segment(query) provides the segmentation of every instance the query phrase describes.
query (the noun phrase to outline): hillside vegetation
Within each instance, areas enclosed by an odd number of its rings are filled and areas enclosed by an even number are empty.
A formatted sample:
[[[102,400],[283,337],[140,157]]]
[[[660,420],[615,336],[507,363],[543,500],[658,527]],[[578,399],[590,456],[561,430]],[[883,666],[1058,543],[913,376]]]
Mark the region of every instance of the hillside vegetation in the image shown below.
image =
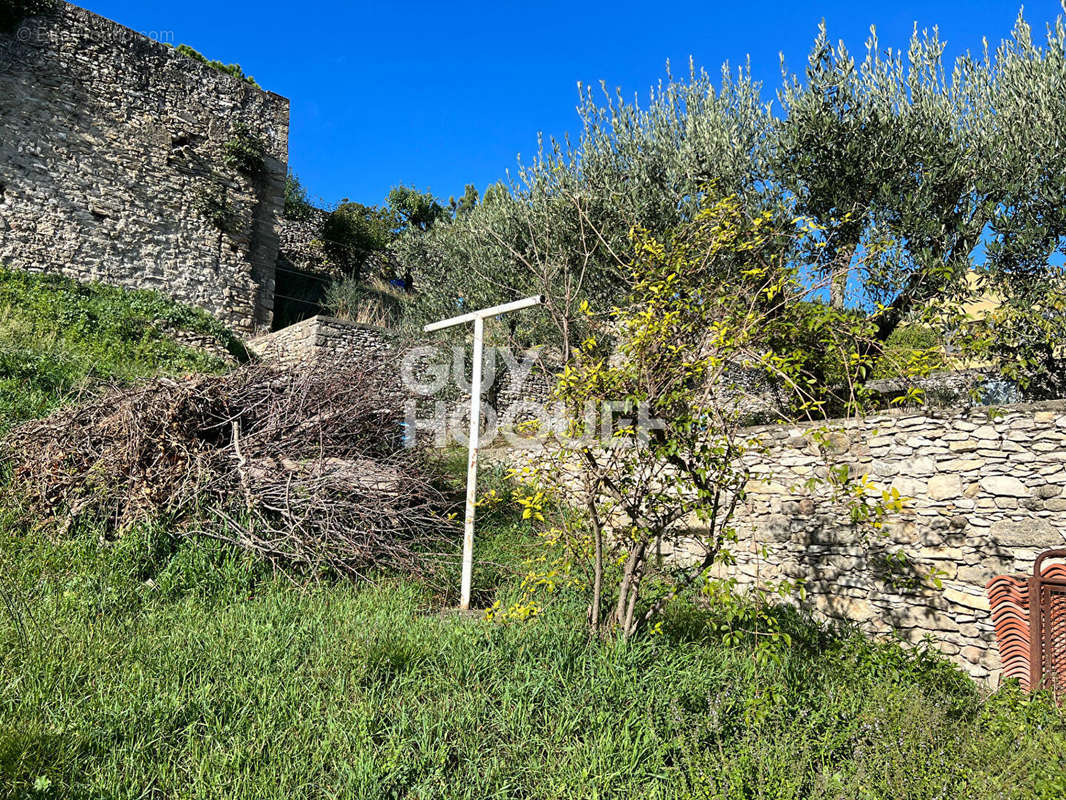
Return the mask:
[[[241,342],[206,312],[173,302],[154,292],[124,289],[98,284],[83,284],[64,277],[39,275],[0,268],[0,432],[25,419],[42,416],[62,403],[104,383],[125,383],[154,374],[217,373],[226,369],[226,358],[180,342],[183,333],[217,344],[217,353],[227,353],[237,360],[246,358]]]
[[[107,548],[89,531],[62,543],[0,531],[0,564],[5,602],[0,609],[0,797],[371,798],[867,798],[927,800],[936,797],[1056,799],[1066,795],[1066,725],[1053,707],[1008,688],[987,699],[967,677],[930,652],[871,642],[855,632],[820,627],[785,609],[777,613],[792,645],[762,659],[743,606],[675,606],[660,634],[631,642],[589,642],[580,620],[584,609],[563,598],[536,618],[511,625],[441,614],[442,605],[456,600],[408,578],[380,576],[375,583],[326,582],[300,588],[248,556],[216,542],[172,539],[165,531],[144,526]],[[526,540],[520,528],[481,531],[479,556],[508,568],[477,567],[474,585],[507,603]]]
[[[1066,719],[1044,698],[1029,699],[1011,685],[990,696],[944,659],[923,648],[872,642],[852,629],[821,625],[785,606],[759,610],[724,591],[712,604],[692,595],[672,606],[655,633],[633,640],[588,640],[581,596],[562,584],[540,613],[519,623],[452,615],[459,575],[453,558],[432,581],[378,569],[360,583],[326,575],[309,582],[231,544],[176,531],[166,520],[138,521],[115,540],[91,518],[73,523],[64,533],[10,510],[0,511],[0,798],[550,798],[892,798],[1062,798],[1066,792]],[[176,343],[167,332],[176,329],[210,336],[239,353],[236,341],[203,315],[146,293],[78,285],[59,279],[0,272],[3,424],[40,414],[105,381],[127,382],[159,372],[223,371],[224,360]],[[523,594],[522,578],[544,557],[543,543],[517,511],[501,469],[485,475],[474,581],[477,606],[510,608]],[[441,469],[461,488],[465,458],[443,457]],[[779,633],[768,648],[758,629],[770,615]]]

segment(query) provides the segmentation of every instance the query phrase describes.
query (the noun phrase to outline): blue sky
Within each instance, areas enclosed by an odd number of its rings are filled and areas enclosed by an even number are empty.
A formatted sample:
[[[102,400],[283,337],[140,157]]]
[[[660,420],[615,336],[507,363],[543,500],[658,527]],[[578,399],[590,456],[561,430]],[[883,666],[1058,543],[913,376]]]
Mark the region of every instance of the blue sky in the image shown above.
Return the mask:
[[[873,23],[883,46],[905,46],[912,26],[939,27],[952,55],[981,48],[982,35],[995,43],[1008,34],[1018,13],[1018,2],[857,2],[853,1],[728,3],[674,1],[669,3],[585,2],[380,2],[372,3],[185,0],[181,3],[134,0],[79,0],[78,4],[132,28],[189,44],[213,59],[240,63],[262,86],[291,99],[290,163],[314,198],[333,204],[344,197],[370,204],[380,202],[391,187],[402,183],[430,190],[445,200],[473,182],[480,190],[514,168],[517,154],[533,155],[539,131],[554,136],[578,129],[576,82],[607,84],[643,94],[664,75],[667,59],[683,74],[690,57],[715,74],[723,61],[740,64],[750,55],[756,77],[776,86],[781,51],[792,68],[801,69],[819,21],[825,18],[831,35],[858,53]],[[1039,31],[1061,11],[1059,0],[1030,0],[1024,14]]]

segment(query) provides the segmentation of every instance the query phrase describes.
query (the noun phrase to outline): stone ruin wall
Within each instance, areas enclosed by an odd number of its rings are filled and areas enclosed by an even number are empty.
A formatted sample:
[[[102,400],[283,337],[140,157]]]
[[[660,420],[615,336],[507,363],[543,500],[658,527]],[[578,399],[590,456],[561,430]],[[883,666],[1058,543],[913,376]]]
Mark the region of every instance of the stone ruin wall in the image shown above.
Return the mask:
[[[977,679],[997,684],[1001,668],[984,584],[999,574],[1029,574],[1039,552],[1066,544],[1066,402],[960,410],[886,413],[844,425],[820,445],[811,427],[767,427],[752,430],[768,449],[747,458],[753,477],[737,520],[736,566],[717,570],[721,577],[734,577],[741,586],[784,578],[804,580],[807,604],[828,616],[852,620],[872,634],[898,634],[915,643],[930,635],[936,647]],[[813,493],[803,485],[814,474],[824,475],[828,465],[847,466],[852,476],[868,475],[878,489],[895,489],[906,499],[902,513],[890,513],[881,532],[853,526],[844,511],[824,490]],[[929,579],[933,568],[942,586]]]
[[[324,358],[361,360],[394,358],[395,338],[388,330],[321,315],[317,315],[282,329],[247,342],[247,348],[264,360],[289,366],[294,366],[304,362]]]
[[[167,46],[82,9],[61,2],[54,14],[25,20],[13,34],[0,34],[0,263],[24,270],[60,273],[82,280],[157,290],[177,300],[203,308],[236,331],[246,334],[268,328],[272,317],[278,219],[282,211],[287,160],[288,101],[179,54]],[[242,129],[266,144],[266,161],[257,175],[246,175],[225,164],[225,144]],[[208,218],[210,205],[227,209],[229,218],[222,226]]]

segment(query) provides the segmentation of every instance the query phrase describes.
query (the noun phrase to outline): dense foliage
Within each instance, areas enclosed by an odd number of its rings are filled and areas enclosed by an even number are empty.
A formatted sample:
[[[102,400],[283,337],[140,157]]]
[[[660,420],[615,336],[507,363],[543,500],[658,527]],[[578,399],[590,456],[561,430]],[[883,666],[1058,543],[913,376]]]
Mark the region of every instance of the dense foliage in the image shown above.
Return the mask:
[[[401,265],[412,269],[421,294],[409,305],[412,325],[448,314],[460,299],[478,307],[538,292],[547,295],[546,312],[566,350],[585,336],[577,310],[583,301],[607,309],[630,289],[618,266],[631,227],[641,227],[660,237],[694,216],[706,191],[739,197],[751,213],[772,212],[775,225],[786,229],[796,221],[815,234],[800,241],[789,257],[815,278],[830,279],[824,298],[864,314],[876,327],[875,351],[905,322],[924,323],[970,362],[994,364],[1036,396],[1062,394],[1066,372],[1058,344],[1066,333],[1066,293],[1060,259],[1066,250],[1066,157],[1061,132],[1066,124],[1066,33],[1060,19],[1040,44],[1020,17],[1011,37],[994,49],[946,64],[938,35],[915,32],[906,53],[883,48],[873,35],[859,61],[820,30],[803,75],[786,73],[774,107],[746,70],[724,70],[720,85],[693,68],[684,80],[669,76],[643,104],[604,92],[601,100],[587,88],[580,96],[581,134],[573,140],[544,142],[534,161],[521,165],[513,185],[490,192],[472,209],[422,235],[402,237],[392,246]],[[988,292],[998,298],[997,310],[974,319],[961,312],[966,303]]]
[[[548,575],[583,585],[588,597],[590,627],[630,637],[654,624],[663,610],[689,588],[701,586],[710,568],[730,561],[736,507],[743,502],[750,477],[744,456],[762,445],[747,426],[754,407],[781,425],[864,412],[863,377],[872,366],[867,345],[876,330],[863,316],[806,299],[817,288],[804,285],[786,256],[793,242],[773,228],[770,211],[749,218],[739,197],[709,201],[671,237],[661,240],[639,229],[632,234],[635,253],[628,268],[633,289],[623,303],[604,316],[588,314],[588,334],[559,375],[555,394],[566,409],[567,430],[543,435],[543,453],[519,473],[528,485],[523,501],[528,515],[541,523],[548,544],[564,542],[564,552],[549,562]],[[806,488],[829,487],[855,523],[878,525],[885,510],[899,510],[899,498],[840,472],[829,457]],[[685,547],[694,558],[657,570],[653,566],[655,554]],[[828,428],[811,432],[827,441],[835,431]],[[533,607],[528,604],[507,614],[524,614]],[[612,408],[610,421],[594,412]]]
[[[264,173],[267,154],[266,145],[262,139],[245,124],[240,122],[235,125],[230,137],[223,144],[223,161],[227,166],[248,177],[257,178]]]
[[[101,383],[124,382],[155,373],[217,372],[226,368],[222,360],[200,349],[182,344],[174,337],[184,331],[212,341],[238,359],[247,357],[241,343],[209,314],[168,300],[153,292],[127,290],[95,284],[83,284],[58,276],[37,275],[19,271],[0,270],[0,431],[15,422],[41,415]]]
[[[392,239],[391,220],[386,210],[353,202],[347,202],[340,205],[330,213],[324,224],[322,238],[327,254],[347,273],[354,279],[359,279],[368,260],[372,254],[384,251]]]
[[[310,218],[314,212],[314,207],[311,202],[306,188],[302,184],[298,176],[291,169],[287,172],[284,194],[284,214],[286,218],[297,220],[304,220]]]
[[[253,77],[245,73],[239,64],[226,64],[220,61],[208,58],[187,44],[177,44],[176,52],[208,66],[217,71],[235,78],[256,87],[261,88]]]

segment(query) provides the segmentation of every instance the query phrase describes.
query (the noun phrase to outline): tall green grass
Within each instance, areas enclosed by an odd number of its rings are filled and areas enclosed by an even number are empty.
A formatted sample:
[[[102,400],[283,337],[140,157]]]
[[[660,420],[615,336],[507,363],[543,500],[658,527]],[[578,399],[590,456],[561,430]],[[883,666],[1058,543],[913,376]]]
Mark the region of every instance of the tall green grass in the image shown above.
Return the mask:
[[[44,415],[57,406],[104,382],[124,382],[159,373],[219,372],[226,368],[224,360],[175,340],[174,331],[187,331],[212,340],[238,359],[246,357],[241,342],[205,312],[175,303],[154,292],[125,290],[100,284],[82,284],[64,277],[40,275],[0,268],[0,432],[20,421]]]
[[[87,533],[57,543],[8,527],[0,537],[4,613],[0,614],[0,797],[393,798],[1060,798],[1066,795],[1066,725],[1061,715],[1043,701],[1028,702],[1010,688],[987,698],[965,677],[936,656],[890,644],[875,644],[850,631],[821,627],[788,610],[780,611],[793,643],[778,660],[755,659],[752,644],[724,645],[713,609],[677,607],[661,634],[631,644],[587,641],[579,607],[562,599],[533,621],[505,626],[444,612],[437,592],[396,576],[359,586],[345,582],[296,585],[230,548],[153,529],[136,530],[109,547]],[[524,546],[514,529],[490,545],[499,555]],[[481,578],[496,593],[511,592],[506,573]]]

